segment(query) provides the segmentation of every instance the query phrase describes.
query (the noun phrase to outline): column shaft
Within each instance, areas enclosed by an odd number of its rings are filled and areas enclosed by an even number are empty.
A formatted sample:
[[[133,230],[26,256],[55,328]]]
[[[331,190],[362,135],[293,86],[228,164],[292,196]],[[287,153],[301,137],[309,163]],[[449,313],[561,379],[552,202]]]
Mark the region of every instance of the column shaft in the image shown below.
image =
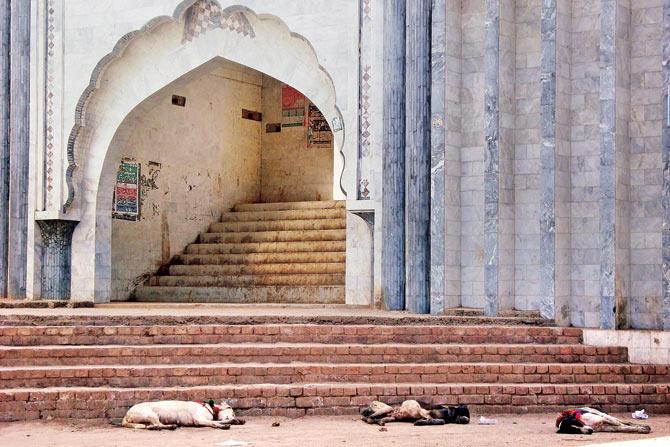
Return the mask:
[[[9,143],[10,73],[10,0],[0,0],[0,297],[5,297],[7,293],[8,251],[9,198]]]
[[[663,177],[663,193],[662,197],[663,211],[662,240],[662,270],[663,284],[662,288],[663,306],[663,330],[670,330],[670,119],[668,105],[670,89],[670,0],[663,0],[663,40],[664,44],[662,50],[663,100],[662,147]]]
[[[27,253],[28,181],[29,175],[29,113],[30,91],[30,1],[20,0],[11,0],[10,48],[11,52],[10,69],[10,144],[9,241],[8,296],[12,298],[26,298]]]
[[[405,306],[405,133],[405,0],[384,0],[384,77],[383,114],[383,155],[382,225],[384,237],[382,248],[382,294],[385,308],[389,310],[403,310]]]
[[[429,281],[430,249],[430,129],[430,100],[431,4],[431,0],[413,0],[407,3],[406,52],[406,192],[407,218],[406,275],[407,310],[416,313],[430,313]]]

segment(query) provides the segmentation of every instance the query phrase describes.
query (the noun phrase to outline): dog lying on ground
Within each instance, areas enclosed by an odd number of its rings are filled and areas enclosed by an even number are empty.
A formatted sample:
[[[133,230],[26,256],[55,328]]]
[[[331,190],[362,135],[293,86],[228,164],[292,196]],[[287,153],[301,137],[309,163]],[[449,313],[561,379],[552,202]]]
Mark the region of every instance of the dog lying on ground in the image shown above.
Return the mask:
[[[651,428],[647,425],[627,423],[596,409],[588,407],[564,410],[556,421],[557,433],[572,434],[586,434],[590,435],[594,432],[613,432],[636,433],[646,434],[651,432]]]
[[[232,408],[224,402],[217,405],[212,399],[208,402],[166,401],[146,402],[134,405],[127,412],[121,423],[123,427],[138,429],[159,430],[168,429],[173,430],[179,427],[208,427],[222,429],[229,429],[231,425],[242,425],[246,421],[236,418]]]
[[[378,401],[374,401],[367,407],[361,410],[361,414],[362,420],[370,424],[384,425],[390,422],[412,422],[416,425],[442,425],[450,423],[463,424],[468,424],[470,420],[470,416],[469,409],[464,405],[460,405],[456,407],[451,407],[443,405],[431,405],[419,402],[415,400],[405,400],[399,408],[394,408],[384,403]]]

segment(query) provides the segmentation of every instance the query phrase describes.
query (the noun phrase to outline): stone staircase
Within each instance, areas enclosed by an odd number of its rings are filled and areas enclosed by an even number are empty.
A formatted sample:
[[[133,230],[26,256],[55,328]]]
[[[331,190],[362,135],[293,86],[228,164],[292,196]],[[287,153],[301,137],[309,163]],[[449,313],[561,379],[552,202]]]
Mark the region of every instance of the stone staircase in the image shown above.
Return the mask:
[[[469,403],[475,415],[483,413],[518,413],[556,411],[570,405],[599,405],[607,411],[626,412],[643,407],[650,413],[670,413],[668,365],[636,365],[628,363],[626,348],[583,346],[581,329],[515,325],[514,319],[500,320],[508,326],[482,325],[477,317],[450,317],[413,319],[376,317],[373,324],[358,317],[314,318],[283,317],[279,323],[271,323],[271,314],[255,322],[247,317],[205,316],[184,321],[167,316],[77,316],[33,317],[24,315],[20,318],[0,317],[0,421],[31,420],[50,418],[119,418],[134,403],[147,400],[168,399],[198,400],[225,399],[242,414],[298,416],[309,415],[353,414],[373,399],[393,403],[409,398],[452,404]]]
[[[231,212],[223,214],[220,222],[212,224],[208,232],[201,234],[196,242],[187,246],[184,253],[175,257],[170,265],[160,274],[151,278],[148,284],[138,287],[132,299],[145,302],[255,303],[313,303],[328,304],[345,303],[346,214],[344,201],[315,201],[309,202],[265,203],[236,205]]]

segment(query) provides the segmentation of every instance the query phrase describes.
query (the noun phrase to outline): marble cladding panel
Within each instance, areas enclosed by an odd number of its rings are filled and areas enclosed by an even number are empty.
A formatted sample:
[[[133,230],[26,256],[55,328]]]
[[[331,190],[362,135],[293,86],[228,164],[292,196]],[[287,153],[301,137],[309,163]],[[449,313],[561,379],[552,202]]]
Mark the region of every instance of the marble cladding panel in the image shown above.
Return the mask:
[[[570,142],[570,196],[571,200],[570,215],[571,300],[570,319],[572,324],[578,326],[599,326],[600,292],[599,201],[600,169],[600,60],[599,56],[600,28],[600,3],[590,0],[572,0],[572,27],[570,49]]]
[[[461,1],[461,70],[462,88],[460,94],[461,125],[460,171],[460,205],[461,227],[460,239],[461,269],[460,274],[461,304],[465,307],[484,308],[484,145],[485,141],[484,130],[484,38],[485,4],[484,0]]]
[[[666,109],[662,127],[662,164],[663,168],[662,177],[662,203],[663,207],[662,216],[662,275],[663,279],[662,288],[662,328],[666,330],[670,329],[670,132],[669,117],[670,110]],[[667,44],[670,40],[670,0],[663,0],[662,15],[663,19],[661,36],[665,43],[662,47],[662,83],[665,93],[663,99],[668,101],[670,92],[670,45]]]

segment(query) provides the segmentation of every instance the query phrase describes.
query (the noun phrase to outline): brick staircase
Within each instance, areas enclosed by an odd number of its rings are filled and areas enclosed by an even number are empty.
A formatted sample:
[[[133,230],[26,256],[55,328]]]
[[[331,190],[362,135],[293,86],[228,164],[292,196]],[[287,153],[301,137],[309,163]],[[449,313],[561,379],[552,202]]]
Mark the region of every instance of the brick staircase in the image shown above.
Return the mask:
[[[242,415],[264,414],[294,416],[356,413],[358,408],[376,399],[394,403],[410,397],[453,404],[468,403],[476,413],[517,413],[555,411],[567,406],[594,404],[609,411],[626,412],[643,407],[650,413],[670,413],[669,374],[668,365],[636,365],[628,363],[626,348],[583,346],[581,329],[515,325],[513,317],[499,320],[507,326],[483,325],[478,317],[408,318],[374,318],[374,324],[355,317],[313,318],[283,317],[279,323],[268,323],[274,317],[258,318],[205,316],[186,320],[165,316],[103,317],[99,316],[0,317],[0,421],[58,418],[120,418],[131,405],[141,401],[161,399],[203,400],[211,398],[228,400]]]
[[[137,287],[133,298],[138,301],[151,302],[288,303],[316,303],[327,304],[344,303],[345,297],[346,214],[344,201],[315,201],[309,202],[265,203],[236,205],[231,212],[223,214],[220,222],[212,224],[209,231],[200,235],[197,242],[187,246],[184,254],[176,256],[164,272],[151,278],[148,285]]]

